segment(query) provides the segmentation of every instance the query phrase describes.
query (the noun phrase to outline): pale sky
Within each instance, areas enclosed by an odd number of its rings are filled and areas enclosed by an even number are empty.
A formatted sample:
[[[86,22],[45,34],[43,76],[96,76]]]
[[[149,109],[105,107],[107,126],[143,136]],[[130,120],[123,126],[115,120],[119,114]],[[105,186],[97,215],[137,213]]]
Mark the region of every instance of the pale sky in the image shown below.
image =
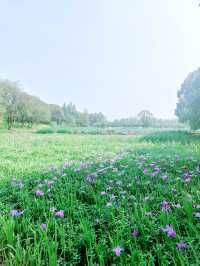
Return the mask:
[[[200,66],[200,9],[198,5],[198,0],[51,0],[0,0],[0,77],[15,81],[19,80],[26,91],[50,103],[60,104],[71,101],[77,105],[80,110],[86,108],[91,112],[97,112],[102,111],[110,119],[114,118],[134,116],[142,109],[149,109],[158,117],[172,117],[177,100],[176,94],[187,74]]]

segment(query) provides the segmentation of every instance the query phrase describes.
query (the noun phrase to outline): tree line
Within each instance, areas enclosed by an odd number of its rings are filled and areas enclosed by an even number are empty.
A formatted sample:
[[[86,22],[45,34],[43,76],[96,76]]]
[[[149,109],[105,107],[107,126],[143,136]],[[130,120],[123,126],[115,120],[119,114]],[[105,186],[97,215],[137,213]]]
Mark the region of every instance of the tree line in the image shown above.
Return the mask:
[[[101,113],[88,113],[87,111],[81,112],[78,111],[75,105],[71,103],[61,106],[54,104],[48,104],[38,98],[38,97],[30,95],[22,90],[18,84],[18,83],[5,80],[0,80],[0,114],[1,120],[7,124],[8,130],[15,126],[31,127],[35,124],[47,124],[54,123],[59,126],[63,124],[70,126],[102,126],[106,125],[107,121],[106,117]]]
[[[107,127],[105,126],[114,127],[167,127],[165,128],[174,127],[183,127],[176,119],[156,119],[151,112],[147,110],[141,111],[136,117],[117,119],[113,121],[108,121],[106,117],[103,113],[90,113],[86,110],[82,112],[78,111],[76,107],[73,103],[65,103],[61,106],[54,104],[50,104],[46,103],[35,96],[30,95],[22,90],[18,83],[7,80],[0,80],[0,117],[3,122],[4,120],[9,130],[13,127],[31,127],[38,124],[53,124],[57,126],[80,127]]]

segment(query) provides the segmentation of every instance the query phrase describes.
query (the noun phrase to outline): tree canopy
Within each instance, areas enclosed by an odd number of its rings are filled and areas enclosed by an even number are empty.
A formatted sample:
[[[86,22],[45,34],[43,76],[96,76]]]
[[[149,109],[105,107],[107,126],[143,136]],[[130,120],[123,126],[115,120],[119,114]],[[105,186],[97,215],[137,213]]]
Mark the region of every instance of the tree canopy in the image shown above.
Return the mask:
[[[190,127],[195,130],[200,128],[200,68],[189,74],[181,86],[181,88],[178,92],[178,101],[175,112],[177,116],[180,120],[181,122],[185,122],[189,123]]]
[[[117,119],[113,121],[108,121],[106,117],[103,113],[90,113],[86,110],[80,112],[73,103],[65,103],[61,106],[54,104],[50,104],[46,103],[35,96],[30,95],[24,91],[17,83],[6,80],[0,80],[0,120],[6,122],[8,129],[9,129],[15,126],[26,126],[31,127],[35,124],[48,124],[52,123],[58,126],[64,126],[71,127],[75,126],[82,127],[105,127],[103,126],[117,127],[175,127],[179,126],[176,120],[156,119],[150,111],[146,110],[141,111],[138,115],[128,118]]]

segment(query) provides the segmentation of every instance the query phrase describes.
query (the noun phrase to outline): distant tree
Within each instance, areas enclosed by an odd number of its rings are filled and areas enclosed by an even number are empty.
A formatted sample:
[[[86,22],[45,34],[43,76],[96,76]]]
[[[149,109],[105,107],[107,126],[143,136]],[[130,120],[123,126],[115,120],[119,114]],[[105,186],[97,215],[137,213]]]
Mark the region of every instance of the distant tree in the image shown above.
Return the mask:
[[[67,126],[76,126],[77,124],[78,117],[79,115],[75,105],[71,103],[68,104],[64,103],[63,107],[64,119]]]
[[[28,117],[30,108],[29,101],[28,102],[29,95],[23,92],[21,92],[17,100],[17,109],[15,113],[15,122],[17,122],[24,126],[27,124],[28,124]]]
[[[100,113],[92,113],[90,114],[89,115],[89,122],[90,126],[94,126],[101,127],[106,125],[107,124],[107,120],[104,114]]]
[[[78,115],[76,123],[77,123],[77,126],[85,127],[89,126],[89,117],[90,115],[87,110],[82,111],[84,112],[78,112]]]
[[[17,83],[11,82],[7,80],[1,80],[0,83],[0,103],[4,108],[4,116],[7,123],[8,129],[11,129],[15,120],[19,105],[20,100],[20,96],[21,92],[19,88]]]
[[[199,129],[200,127],[200,68],[195,71],[189,74],[181,86],[181,88],[178,92],[178,102],[176,108],[175,113],[181,122],[188,122],[190,126],[193,130]]]
[[[64,115],[63,110],[59,105],[51,104],[50,106],[49,104],[51,115],[51,120],[52,122],[56,122],[57,125],[61,125],[64,120]]]
[[[140,122],[143,127],[148,127],[152,126],[154,121],[154,117],[152,113],[151,112],[147,110],[145,110],[141,111],[138,115],[138,118]]]
[[[110,125],[116,127],[114,126],[119,127],[135,127],[139,126],[139,121],[137,117],[129,117],[131,118],[127,118],[117,119],[111,122],[110,121]]]

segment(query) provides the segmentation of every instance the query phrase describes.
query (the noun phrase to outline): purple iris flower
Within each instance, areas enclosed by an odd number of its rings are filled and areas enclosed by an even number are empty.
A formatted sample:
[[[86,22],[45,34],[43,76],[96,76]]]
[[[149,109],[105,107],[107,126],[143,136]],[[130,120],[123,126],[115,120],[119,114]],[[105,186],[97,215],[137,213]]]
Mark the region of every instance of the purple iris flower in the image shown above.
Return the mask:
[[[200,164],[199,164],[196,169],[197,172],[200,173]]]
[[[164,233],[165,231],[169,237],[174,238],[176,237],[176,232],[171,225],[167,225],[166,228],[163,229]]]
[[[97,173],[92,173],[88,175],[87,174],[86,181],[90,183],[94,183],[97,176]]]
[[[174,187],[172,190],[173,194],[177,194],[177,191]]]
[[[200,218],[200,212],[195,212],[194,215],[196,218]]]
[[[165,199],[161,204],[161,207],[163,211],[170,211],[171,210],[170,205]]]
[[[144,174],[148,173],[148,169],[145,168],[143,171]]]
[[[13,211],[12,209],[10,213],[12,217],[18,217],[22,215],[23,213],[23,211],[21,211],[14,209]]]
[[[188,245],[184,242],[182,241],[178,243],[177,242],[176,246],[178,250],[182,250],[187,249]]]
[[[36,196],[40,197],[44,196],[44,192],[40,190],[38,190],[35,192]]]
[[[124,251],[122,250],[124,249],[119,246],[118,246],[112,250],[114,251],[114,252],[117,257],[119,257],[120,256],[122,251]]]
[[[41,223],[41,228],[42,230],[46,230],[47,226],[47,225],[43,223],[42,225]]]
[[[138,237],[139,235],[139,231],[136,229],[131,233],[133,237]]]
[[[57,217],[64,218],[64,211],[62,210],[55,212],[55,216]]]
[[[160,178],[164,181],[166,181],[168,178],[168,176],[166,175],[164,175]]]

